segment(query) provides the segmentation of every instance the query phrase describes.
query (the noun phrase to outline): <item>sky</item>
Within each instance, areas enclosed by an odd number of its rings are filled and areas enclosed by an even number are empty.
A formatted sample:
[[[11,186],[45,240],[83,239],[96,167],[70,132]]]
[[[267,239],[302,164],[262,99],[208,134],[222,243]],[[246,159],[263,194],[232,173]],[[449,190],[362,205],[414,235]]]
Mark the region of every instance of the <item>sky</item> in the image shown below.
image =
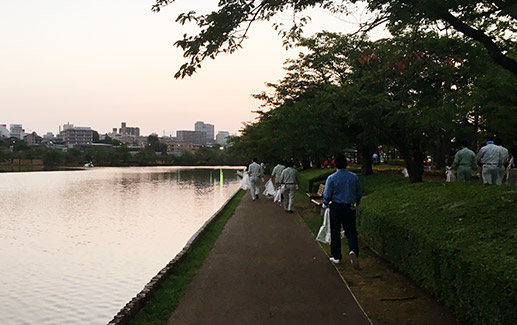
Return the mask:
[[[128,127],[139,127],[141,134],[175,135],[176,130],[193,130],[196,120],[215,125],[215,131],[228,131],[235,135],[246,123],[255,120],[261,102],[250,95],[267,90],[265,83],[278,81],[284,76],[283,63],[288,57],[294,57],[301,50],[295,49],[287,51],[282,47],[282,40],[273,29],[270,22],[255,23],[243,48],[230,55],[220,55],[214,60],[205,61],[194,76],[175,80],[174,75],[185,61],[182,51],[172,44],[186,33],[196,30],[174,22],[179,13],[191,10],[201,13],[216,8],[217,0],[178,0],[158,13],[150,11],[155,0],[34,0],[14,1],[0,0],[0,124],[22,124],[27,134],[34,131],[41,135],[50,132],[57,134],[61,125],[68,123],[81,127],[89,127],[103,134],[120,127],[120,122],[126,122]],[[307,13],[313,20],[307,30],[308,34],[322,29],[342,32],[353,31],[358,27],[353,22],[361,18],[361,10],[354,19],[337,17],[317,8]],[[280,13],[275,19],[288,25],[292,13]]]

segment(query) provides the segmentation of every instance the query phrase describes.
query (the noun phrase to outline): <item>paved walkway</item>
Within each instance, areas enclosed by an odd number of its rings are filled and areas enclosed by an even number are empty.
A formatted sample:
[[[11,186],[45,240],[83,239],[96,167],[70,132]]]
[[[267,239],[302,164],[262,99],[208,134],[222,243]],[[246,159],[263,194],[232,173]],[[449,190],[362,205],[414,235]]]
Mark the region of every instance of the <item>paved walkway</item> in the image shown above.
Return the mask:
[[[214,247],[189,286],[177,309],[169,319],[167,324],[352,324],[370,324],[335,268],[297,214],[288,214],[276,203],[260,194],[260,200],[252,201],[248,191],[223,230]]]

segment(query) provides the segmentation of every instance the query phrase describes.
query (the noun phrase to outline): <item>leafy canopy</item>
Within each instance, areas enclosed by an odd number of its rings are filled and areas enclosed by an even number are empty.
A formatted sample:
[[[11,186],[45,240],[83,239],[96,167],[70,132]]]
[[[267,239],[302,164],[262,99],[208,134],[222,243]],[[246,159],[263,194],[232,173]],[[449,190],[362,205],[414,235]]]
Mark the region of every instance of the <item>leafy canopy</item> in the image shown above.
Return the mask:
[[[284,39],[284,43],[288,46],[301,35],[304,25],[311,19],[299,15],[303,10],[312,7],[320,7],[335,13],[350,13],[351,4],[366,3],[369,10],[375,15],[374,19],[363,24],[359,30],[366,32],[381,24],[386,23],[388,28],[394,35],[407,32],[409,30],[438,30],[449,33],[460,32],[466,36],[483,44],[491,59],[499,65],[517,75],[517,62],[507,53],[516,47],[517,25],[517,3],[513,0],[472,1],[468,0],[367,0],[363,1],[353,0],[220,0],[216,11],[203,15],[192,11],[178,15],[177,21],[182,24],[193,22],[201,29],[197,35],[185,35],[174,44],[181,48],[188,61],[181,66],[175,77],[191,76],[201,65],[202,61],[208,58],[214,59],[219,53],[232,53],[241,47],[253,22],[258,21],[269,21],[275,14],[289,10],[293,11],[292,27],[285,31],[281,25],[273,24]],[[176,0],[157,0],[151,10],[158,12],[161,8],[174,2]]]

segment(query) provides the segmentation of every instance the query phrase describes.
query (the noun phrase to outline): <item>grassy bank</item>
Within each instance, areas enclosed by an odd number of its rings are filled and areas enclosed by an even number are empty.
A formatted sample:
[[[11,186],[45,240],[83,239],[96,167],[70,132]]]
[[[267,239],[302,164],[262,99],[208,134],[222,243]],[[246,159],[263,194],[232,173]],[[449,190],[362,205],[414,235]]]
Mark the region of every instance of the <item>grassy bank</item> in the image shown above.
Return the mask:
[[[229,219],[233,215],[236,208],[246,191],[240,190],[231,200],[225,208],[221,212],[206,228],[181,261],[177,264],[173,273],[167,277],[163,284],[155,293],[150,300],[131,322],[132,325],[140,325],[165,324],[167,320],[177,306],[182,295],[185,289],[192,279],[214,245],[222,230]]]
[[[517,251],[517,221],[515,217],[515,203],[517,199],[517,189],[504,186],[484,186],[480,184],[438,183],[433,182],[410,184],[402,177],[381,174],[361,178],[365,194],[358,220],[358,226],[361,239],[399,270],[408,275],[435,296],[447,307],[455,312],[457,316],[470,323],[503,324],[511,323],[517,319],[515,309],[517,302]],[[318,222],[314,221],[308,226],[315,232],[319,227]],[[311,177],[316,171],[311,171]],[[302,178],[307,176],[302,172]]]

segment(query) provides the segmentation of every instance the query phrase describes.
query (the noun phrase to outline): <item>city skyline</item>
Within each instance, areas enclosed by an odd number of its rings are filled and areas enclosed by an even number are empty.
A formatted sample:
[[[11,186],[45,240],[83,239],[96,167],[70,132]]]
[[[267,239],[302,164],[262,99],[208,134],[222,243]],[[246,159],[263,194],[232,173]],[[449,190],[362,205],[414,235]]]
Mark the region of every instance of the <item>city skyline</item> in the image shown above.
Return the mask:
[[[92,0],[87,2],[72,2],[64,0],[51,0],[43,2],[0,2],[0,27],[4,32],[0,36],[3,48],[0,57],[0,123],[23,124],[28,133],[57,132],[57,127],[67,122],[80,126],[91,126],[101,133],[106,133],[122,120],[140,127],[142,134],[169,134],[199,120],[210,121],[220,129],[236,134],[245,123],[253,121],[262,102],[250,96],[267,90],[265,83],[275,83],[284,76],[283,63],[287,58],[296,56],[300,49],[284,50],[281,39],[271,26],[272,21],[254,24],[242,49],[231,55],[220,55],[216,59],[203,62],[203,67],[194,76],[179,80],[172,76],[185,61],[182,51],[173,45],[185,33],[193,34],[197,28],[176,24],[175,19],[179,13],[191,10],[206,12],[214,9],[218,1],[176,2],[156,14],[150,10],[155,1]],[[314,19],[307,29],[307,36],[323,29],[345,32],[357,30],[357,24],[350,24],[321,10],[313,9],[308,14]],[[288,25],[293,16],[288,12],[278,15],[275,19]]]
[[[126,121],[119,121],[119,127],[113,127],[109,130],[104,132],[100,131],[91,125],[79,125],[68,121],[65,123],[58,125],[57,130],[47,130],[40,133],[35,131],[31,131],[25,127],[23,123],[13,123],[2,121],[0,121],[0,126],[4,126],[8,131],[11,126],[19,127],[23,131],[25,135],[31,134],[32,132],[36,132],[37,136],[42,136],[48,133],[52,133],[56,135],[60,134],[67,126],[76,127],[86,127],[90,128],[94,131],[101,135],[113,133],[115,130],[119,130],[115,133],[120,133],[121,127],[125,127],[127,123]],[[193,122],[191,127],[182,128],[162,134],[154,133],[152,132],[148,134],[142,133],[141,136],[148,136],[154,134],[160,137],[162,136],[177,137],[177,131],[194,131],[197,123],[203,123],[205,122],[197,120],[198,121]],[[235,133],[232,133],[226,130],[220,129],[215,128],[214,139],[215,141],[215,136],[221,132],[224,133],[228,133],[231,135],[235,135]],[[128,126],[128,128],[139,128],[139,125],[129,124],[133,126]],[[206,123],[204,124],[211,125],[215,127],[217,126],[215,124]]]

